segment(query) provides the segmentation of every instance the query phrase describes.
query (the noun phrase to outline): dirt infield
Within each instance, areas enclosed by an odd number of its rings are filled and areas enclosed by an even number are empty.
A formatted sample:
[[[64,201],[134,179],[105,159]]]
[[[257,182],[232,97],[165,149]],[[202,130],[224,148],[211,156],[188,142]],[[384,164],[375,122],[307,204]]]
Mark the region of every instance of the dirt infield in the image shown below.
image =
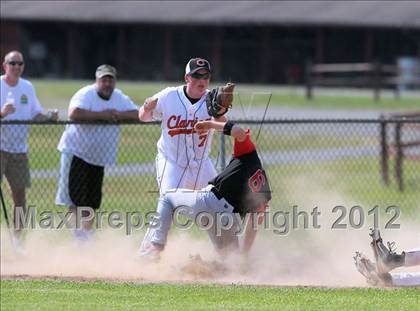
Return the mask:
[[[71,234],[65,230],[33,230],[27,233],[25,241],[25,255],[19,255],[14,252],[8,235],[3,228],[1,232],[1,269],[0,274],[2,278],[45,278],[75,280],[108,280],[118,282],[162,283],[197,282],[224,284],[239,284],[285,286],[366,287],[365,279],[356,271],[353,260],[354,252],[359,250],[372,258],[368,225],[360,229],[331,230],[332,219],[322,218],[320,223],[321,229],[292,230],[286,235],[279,235],[270,230],[261,230],[249,255],[245,258],[239,254],[232,254],[222,260],[215,252],[205,233],[195,238],[189,231],[173,230],[159,263],[142,263],[135,259],[135,255],[142,239],[142,232],[127,237],[122,230],[101,230],[95,233],[93,240],[84,244],[77,243]],[[382,235],[385,241],[397,241],[398,251],[419,247],[418,224],[401,219],[401,230],[383,230]],[[325,193],[319,189],[306,187],[307,192],[313,194],[307,199],[311,202],[347,202],[344,198],[329,193],[327,199]]]
[[[189,234],[185,233],[172,236],[159,263],[144,264],[135,260],[135,254],[141,237],[129,238],[111,231],[98,232],[91,245],[78,245],[71,237],[63,238],[59,232],[35,231],[28,235],[26,243],[26,256],[16,255],[13,251],[4,230],[2,236],[1,279],[44,279],[78,281],[99,281],[147,283],[207,283],[279,286],[363,287],[368,286],[355,269],[352,256],[355,249],[371,254],[365,231],[343,232],[326,235],[312,233],[304,238],[278,238],[265,234],[260,236],[247,260],[234,254],[222,261],[216,255],[207,239],[191,238]],[[402,240],[402,232],[394,232],[395,240],[404,242],[405,246],[415,242],[416,235],[405,236]]]

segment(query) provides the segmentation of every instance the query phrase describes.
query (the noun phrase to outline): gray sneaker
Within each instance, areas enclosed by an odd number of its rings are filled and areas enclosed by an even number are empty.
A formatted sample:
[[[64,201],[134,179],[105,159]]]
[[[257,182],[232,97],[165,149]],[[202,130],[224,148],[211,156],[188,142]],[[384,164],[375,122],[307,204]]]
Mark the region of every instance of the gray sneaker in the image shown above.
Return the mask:
[[[160,259],[160,254],[163,250],[164,246],[156,243],[150,242],[143,242],[139,250],[136,255],[136,259],[139,261],[146,262],[158,262]]]
[[[21,257],[25,257],[27,256],[27,252],[25,247],[21,236],[19,235],[20,236],[15,235],[12,240],[13,244],[13,248],[15,252],[15,254]]]

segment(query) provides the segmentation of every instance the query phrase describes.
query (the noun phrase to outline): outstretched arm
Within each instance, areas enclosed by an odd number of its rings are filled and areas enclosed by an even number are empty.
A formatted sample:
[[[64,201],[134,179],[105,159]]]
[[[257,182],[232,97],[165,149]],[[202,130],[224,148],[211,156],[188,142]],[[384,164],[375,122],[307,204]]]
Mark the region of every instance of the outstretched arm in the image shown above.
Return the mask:
[[[116,113],[117,119],[121,121],[128,120],[138,120],[138,110],[129,110],[125,111],[117,111]]]
[[[35,121],[41,121],[39,122],[48,121],[58,121],[59,117],[58,112],[59,111],[55,109],[50,111],[46,114],[42,113],[38,113],[34,118]]]
[[[227,122],[228,120],[228,118],[224,115],[221,116],[217,118],[214,118],[215,121],[220,122]]]
[[[226,122],[218,122],[214,120],[210,120],[208,121],[201,121],[196,124],[194,128],[198,133],[206,132],[210,129],[214,129],[223,133],[235,137],[233,152],[233,157],[238,157],[252,152],[256,150],[255,146],[250,137],[250,133],[249,129],[245,131],[241,126],[230,121]]]
[[[110,109],[102,111],[91,111],[86,109],[78,108],[74,108],[69,111],[69,119],[73,121],[89,121],[94,120],[113,121],[117,121],[116,112],[116,110],[112,109]]]
[[[206,120],[208,121],[203,121],[197,122],[194,128],[198,133],[206,132],[211,129],[214,129],[220,132],[224,132],[225,128],[225,126],[229,126],[228,122],[222,122],[214,120]],[[244,141],[246,138],[246,132],[240,125],[231,123],[230,121],[230,125],[234,124],[233,125],[230,131],[230,135],[240,142]]]

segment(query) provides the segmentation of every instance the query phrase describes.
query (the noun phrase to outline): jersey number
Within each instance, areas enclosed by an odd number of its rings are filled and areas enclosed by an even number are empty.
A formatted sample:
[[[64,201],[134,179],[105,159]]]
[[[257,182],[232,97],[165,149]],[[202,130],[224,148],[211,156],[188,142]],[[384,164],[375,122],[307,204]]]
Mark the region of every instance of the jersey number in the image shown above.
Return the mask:
[[[249,178],[248,183],[249,186],[253,192],[260,192],[261,188],[265,185],[266,181],[266,179],[261,169],[259,169]]]
[[[208,137],[207,133],[200,135],[199,138],[200,141],[199,142],[198,147],[202,147],[204,146],[207,139],[207,135]]]

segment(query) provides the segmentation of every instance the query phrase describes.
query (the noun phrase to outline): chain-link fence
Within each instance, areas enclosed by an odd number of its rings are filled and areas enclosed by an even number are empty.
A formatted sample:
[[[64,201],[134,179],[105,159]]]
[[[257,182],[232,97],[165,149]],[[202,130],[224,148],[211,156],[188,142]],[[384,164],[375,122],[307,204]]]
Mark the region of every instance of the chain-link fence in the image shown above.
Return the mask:
[[[403,218],[419,218],[420,208],[420,120],[396,120],[273,120],[261,122],[257,121],[238,121],[251,129],[253,138],[269,177],[273,194],[270,206],[274,209],[291,209],[294,205],[309,208],[317,206],[329,210],[338,205],[349,207],[357,205],[367,210],[377,207],[399,206]],[[116,165],[106,166],[101,211],[138,211],[145,212],[155,210],[159,194],[155,171],[156,143],[162,131],[158,123],[121,123]],[[55,205],[55,199],[60,168],[60,153],[56,148],[65,128],[70,122],[47,123],[3,122],[1,126],[3,147],[3,135],[7,130],[10,138],[18,134],[26,125],[30,125],[28,154],[32,184],[27,191],[27,206],[36,206],[38,211],[48,210],[52,211],[63,210]],[[212,144],[211,157],[219,171],[227,163],[232,151],[232,139],[215,134]],[[3,175],[1,186],[5,205],[10,215],[13,203],[10,188]],[[106,144],[109,127],[115,128],[116,124],[82,124],[85,128],[93,127],[104,136],[104,150],[108,148]],[[5,164],[3,151],[1,162]],[[8,144],[14,144],[13,138]]]

